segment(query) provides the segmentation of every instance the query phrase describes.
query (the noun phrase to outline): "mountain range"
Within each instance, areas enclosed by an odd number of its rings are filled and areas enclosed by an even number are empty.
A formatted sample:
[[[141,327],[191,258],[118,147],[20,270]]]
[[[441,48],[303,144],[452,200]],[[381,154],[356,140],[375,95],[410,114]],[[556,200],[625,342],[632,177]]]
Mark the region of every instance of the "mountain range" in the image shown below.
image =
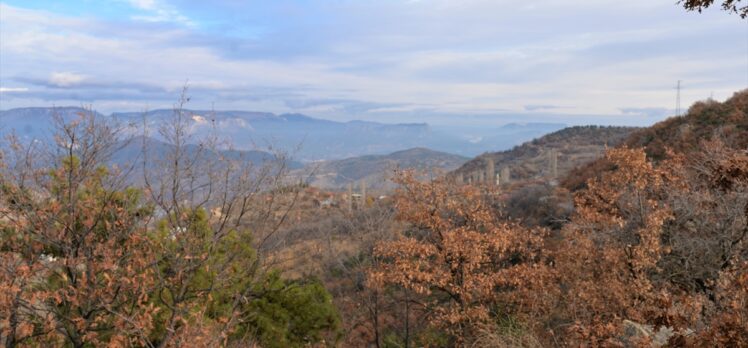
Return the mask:
[[[506,149],[547,133],[563,128],[564,124],[548,123],[515,123],[493,127],[456,127],[434,126],[424,123],[409,123],[389,124],[358,120],[342,122],[321,119],[299,114],[275,114],[263,112],[237,111],[182,110],[182,115],[194,137],[199,138],[215,132],[241,150],[278,149],[288,152],[291,157],[304,162],[341,159],[366,155],[382,155],[413,148],[425,148],[471,157],[489,150]],[[53,125],[53,114],[69,121],[81,112],[96,112],[77,107],[32,107],[0,111],[0,132],[14,130],[23,138],[36,139],[50,136]],[[149,136],[159,140],[158,127],[174,118],[175,112],[169,108],[144,112],[116,112],[109,115],[98,114],[125,125],[134,135],[143,134],[143,124],[147,125]]]

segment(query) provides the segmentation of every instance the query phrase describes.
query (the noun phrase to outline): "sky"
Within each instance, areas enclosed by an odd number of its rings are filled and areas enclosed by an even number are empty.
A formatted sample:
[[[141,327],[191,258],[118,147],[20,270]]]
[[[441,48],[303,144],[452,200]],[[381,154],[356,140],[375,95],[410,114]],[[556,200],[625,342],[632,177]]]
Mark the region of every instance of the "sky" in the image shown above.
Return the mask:
[[[569,124],[649,125],[675,113],[677,80],[682,80],[682,107],[706,98],[723,99],[748,86],[748,21],[714,7],[702,13],[687,12],[671,0],[285,0],[202,0],[9,0],[0,2],[0,109],[33,106],[90,106],[102,112],[137,111],[171,107],[186,84],[192,109],[243,110],[304,114],[339,121],[358,119],[383,122],[424,122],[441,125],[498,125],[511,122],[559,122]]]

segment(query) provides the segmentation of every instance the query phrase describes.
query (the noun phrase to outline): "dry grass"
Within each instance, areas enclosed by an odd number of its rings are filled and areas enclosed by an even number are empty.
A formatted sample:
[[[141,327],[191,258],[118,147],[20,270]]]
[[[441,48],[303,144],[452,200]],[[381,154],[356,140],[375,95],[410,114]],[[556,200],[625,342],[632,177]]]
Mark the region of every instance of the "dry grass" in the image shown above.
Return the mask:
[[[470,347],[477,348],[539,348],[543,347],[540,340],[536,337],[532,331],[512,323],[509,325],[501,324],[487,324],[479,328],[475,337]]]
[[[268,263],[273,265],[273,267],[281,270],[286,277],[294,279],[303,277],[307,275],[313,274],[317,275],[324,274],[325,268],[330,262],[331,258],[339,257],[339,255],[353,255],[358,252],[359,246],[354,242],[347,240],[333,240],[329,241],[319,240],[303,240],[276,251],[268,255]]]

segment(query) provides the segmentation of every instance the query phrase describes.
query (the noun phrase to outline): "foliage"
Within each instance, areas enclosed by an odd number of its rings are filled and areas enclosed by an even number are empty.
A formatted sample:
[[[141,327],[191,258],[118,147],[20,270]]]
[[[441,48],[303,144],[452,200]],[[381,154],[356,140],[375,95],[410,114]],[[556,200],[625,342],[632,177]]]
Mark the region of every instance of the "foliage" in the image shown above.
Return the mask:
[[[748,15],[748,5],[740,6],[741,0],[723,0],[721,6],[723,10],[734,13],[739,14],[742,18],[746,18]],[[679,0],[679,3],[683,5],[687,10],[692,11],[696,11],[700,12],[714,4],[714,0]]]
[[[655,167],[647,160],[644,151],[623,148],[609,150],[607,159],[616,166],[616,170],[589,182],[586,190],[579,192],[576,198],[576,211],[565,231],[565,239],[556,256],[560,286],[563,290],[559,305],[563,314],[573,320],[568,328],[570,342],[595,342],[599,344],[612,344],[614,339],[621,334],[618,322],[622,317],[644,323],[651,318],[660,319],[663,301],[667,301],[668,297],[661,294],[659,285],[653,282],[649,275],[658,272],[657,263],[666,251],[661,242],[662,227],[672,216],[671,210],[661,199],[666,192],[666,186],[676,180],[668,171]]]
[[[397,178],[400,188],[391,200],[379,200],[356,211],[320,214],[320,207],[288,220],[296,196],[312,190],[290,189],[277,166],[253,171],[219,159],[201,157],[201,148],[183,152],[187,134],[181,113],[166,132],[177,146],[159,165],[148,167],[141,187],[131,187],[120,170],[103,165],[116,149],[118,130],[86,117],[60,125],[56,145],[42,153],[13,139],[0,150],[0,342],[6,346],[137,347],[216,346],[261,346],[265,347],[348,346],[630,346],[654,344],[653,332],[670,332],[656,344],[694,346],[748,346],[748,127],[748,93],[742,91],[724,103],[696,103],[687,115],[634,133],[621,147],[609,149],[605,157],[573,192],[537,183],[514,187],[460,186],[447,178],[423,182],[407,172]],[[302,271],[292,280],[284,278],[269,250],[298,252],[284,245],[292,240],[325,251],[320,264],[328,269],[319,280]],[[644,329],[630,336],[631,324]],[[539,226],[553,227],[553,234]]]
[[[675,331],[671,340],[683,345],[701,346],[708,342],[729,346],[744,346],[748,332],[744,265],[748,258],[745,243],[748,232],[748,155],[717,142],[703,144],[705,151],[688,158],[671,153],[670,158],[657,164],[647,160],[643,150],[622,148],[609,151],[607,158],[617,169],[590,181],[587,189],[577,193],[577,210],[566,230],[564,243],[556,255],[559,284],[564,291],[556,306],[559,313],[553,320],[569,326],[559,334],[561,340],[574,345],[589,341],[600,345],[621,344],[623,319],[656,326],[666,326]]]
[[[403,187],[395,199],[399,217],[411,226],[400,239],[379,244],[375,249],[375,256],[381,259],[381,263],[370,271],[368,280],[371,286],[382,289],[385,285],[397,285],[423,296],[430,313],[429,320],[433,325],[445,329],[459,342],[465,339],[475,324],[489,320],[491,306],[497,302],[507,305],[530,305],[521,300],[522,292],[539,281],[545,267],[540,261],[543,231],[525,229],[515,224],[504,222],[498,217],[485,197],[492,197],[471,186],[455,187],[446,181],[439,180],[427,183],[420,183],[407,173],[398,178]]]
[[[281,279],[279,273],[269,273],[262,282],[254,285],[252,298],[243,307],[243,318],[245,323],[237,334],[252,332],[259,338],[260,344],[264,347],[302,347],[319,342],[332,345],[340,338],[340,321],[337,311],[332,302],[332,298],[319,281],[315,280],[301,281],[288,281]]]
[[[650,159],[643,148],[613,148],[605,155],[611,169],[588,181],[585,188],[575,194],[575,210],[557,237],[512,224],[498,214],[490,187],[454,186],[446,182],[418,183],[406,175],[401,178],[402,189],[395,198],[398,217],[409,226],[398,240],[380,243],[375,250],[376,261],[369,271],[369,285],[375,289],[410,289],[431,327],[442,330],[451,337],[436,346],[468,345],[481,346],[543,346],[548,344],[606,346],[649,345],[654,336],[631,336],[626,330],[626,321],[670,333],[663,339],[677,346],[745,346],[748,342],[748,272],[748,154],[719,141],[703,142],[701,151],[685,156],[672,152],[656,162]],[[404,336],[389,333],[382,342],[387,346],[405,346]],[[427,330],[412,334],[411,344]]]
[[[27,167],[24,173],[0,173],[0,232],[0,264],[0,328],[8,346],[34,343],[56,345],[63,342],[76,347],[95,346],[110,342],[133,345],[144,345],[143,332],[149,330],[155,308],[148,303],[148,289],[153,283],[152,273],[149,269],[151,250],[145,234],[145,222],[151,213],[150,207],[143,203],[141,192],[135,189],[117,189],[109,172],[95,161],[107,151],[107,145],[99,140],[115,134],[110,128],[94,128],[89,124],[72,123],[64,127],[59,139],[77,147],[63,155],[56,166],[48,169]],[[16,167],[30,162],[14,161]],[[19,150],[18,144],[12,144],[11,149]],[[84,127],[83,135],[77,132]]]
[[[703,141],[720,140],[728,147],[739,149],[748,147],[748,89],[736,93],[724,102],[717,102],[712,100],[700,101],[691,106],[687,114],[679,117],[672,117],[649,127],[634,132],[624,140],[623,144],[631,148],[638,148],[643,147],[649,158],[656,162],[668,158],[668,150],[683,155],[699,153],[702,149],[701,145]],[[599,176],[614,169],[613,165],[603,157],[573,170],[562,180],[562,185],[573,192],[584,188],[588,180]]]
[[[267,239],[273,232],[259,228],[269,221],[256,218],[270,215],[261,209],[257,216],[247,213],[257,197],[262,197],[266,209],[275,212],[268,195],[255,195],[266,187],[276,169],[265,169],[248,174],[230,164],[202,160],[199,153],[175,145],[171,163],[157,185],[147,172],[143,189],[128,186],[127,176],[104,164],[119,145],[119,130],[97,119],[93,114],[81,114],[79,119],[69,122],[59,119],[56,145],[39,150],[12,137],[9,146],[0,148],[0,305],[0,341],[6,346],[141,347],[254,345],[257,340],[268,346],[303,346],[336,341],[340,323],[329,292],[317,281],[288,281],[260,263],[261,255],[248,225],[259,226],[256,230]],[[174,141],[183,145],[184,130],[177,119],[172,133]],[[201,175],[199,169],[209,169],[210,176]]]

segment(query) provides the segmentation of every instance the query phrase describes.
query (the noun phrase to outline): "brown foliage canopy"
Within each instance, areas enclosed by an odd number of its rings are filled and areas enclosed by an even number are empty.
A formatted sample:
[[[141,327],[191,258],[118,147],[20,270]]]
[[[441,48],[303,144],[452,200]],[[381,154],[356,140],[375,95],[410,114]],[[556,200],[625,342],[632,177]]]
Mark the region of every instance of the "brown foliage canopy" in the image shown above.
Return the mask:
[[[35,167],[34,159],[16,143],[12,143],[12,163],[18,171],[3,172],[0,178],[0,218],[5,220],[0,226],[0,325],[8,347],[34,339],[40,344],[59,345],[66,341],[75,346],[96,345],[118,342],[123,345],[145,345],[145,333],[150,329],[153,315],[158,311],[149,300],[148,292],[154,284],[150,266],[152,259],[145,227],[146,217],[150,214],[137,191],[119,191],[114,188],[122,183],[112,179],[99,165],[113,150],[115,143],[109,140],[117,137],[116,129],[97,125],[89,118],[78,122],[60,123],[57,141],[65,151],[59,165],[50,169]]]
[[[501,219],[491,207],[492,194],[479,188],[468,186],[456,187],[443,179],[421,184],[408,173],[398,178],[403,187],[397,195],[396,204],[399,218],[409,224],[409,229],[397,240],[379,244],[375,249],[375,256],[382,260],[380,267],[370,270],[369,283],[379,288],[389,284],[407,288],[424,297],[430,310],[429,321],[435,326],[444,328],[461,340],[479,323],[489,320],[496,304],[500,303],[505,306],[533,307],[535,302],[524,301],[523,292],[540,284],[547,269],[540,261],[544,231],[527,229]]]
[[[498,214],[490,187],[456,186],[440,181],[420,183],[405,175],[400,180],[402,188],[396,198],[398,217],[410,227],[397,240],[380,243],[374,250],[379,262],[369,273],[369,283],[376,288],[396,287],[412,290],[425,307],[429,323],[451,334],[456,344],[517,340],[563,346],[616,346],[649,343],[652,337],[628,337],[626,321],[651,326],[655,332],[665,326],[671,332],[670,343],[681,346],[743,346],[748,344],[748,168],[748,154],[716,141],[702,143],[703,150],[687,157],[670,152],[666,158],[654,163],[642,148],[614,148],[605,155],[612,169],[587,182],[586,188],[575,194],[575,210],[558,238],[551,238],[541,230],[521,227]],[[500,324],[507,317],[521,322],[524,329],[507,331]]]
[[[748,343],[748,310],[745,285],[746,239],[748,232],[748,204],[746,192],[748,158],[745,153],[731,149],[718,142],[705,144],[705,153],[687,158],[672,154],[670,159],[654,164],[648,160],[642,149],[614,149],[608,152],[607,159],[616,169],[588,182],[588,188],[577,194],[575,215],[565,231],[565,241],[556,253],[558,284],[564,290],[557,306],[559,313],[553,320],[569,325],[560,335],[565,342],[574,345],[589,341],[601,346],[621,344],[623,319],[656,326],[668,326],[674,330],[674,342],[698,347],[707,342],[718,342],[726,346],[740,346]]]
[[[670,185],[677,185],[677,179],[663,168],[657,168],[647,160],[643,151],[623,148],[610,150],[606,158],[616,166],[616,170],[589,182],[587,189],[576,195],[576,212],[565,231],[565,239],[557,254],[559,282],[565,290],[559,305],[564,316],[569,316],[572,325],[567,329],[571,334],[567,339],[573,342],[595,342],[599,344],[611,344],[620,331],[619,322],[624,318],[646,323],[652,318],[661,318],[662,304],[669,299],[661,293],[659,284],[654,283],[650,275],[658,271],[657,264],[667,249],[662,244],[662,227],[672,216],[671,210],[662,200]]]

